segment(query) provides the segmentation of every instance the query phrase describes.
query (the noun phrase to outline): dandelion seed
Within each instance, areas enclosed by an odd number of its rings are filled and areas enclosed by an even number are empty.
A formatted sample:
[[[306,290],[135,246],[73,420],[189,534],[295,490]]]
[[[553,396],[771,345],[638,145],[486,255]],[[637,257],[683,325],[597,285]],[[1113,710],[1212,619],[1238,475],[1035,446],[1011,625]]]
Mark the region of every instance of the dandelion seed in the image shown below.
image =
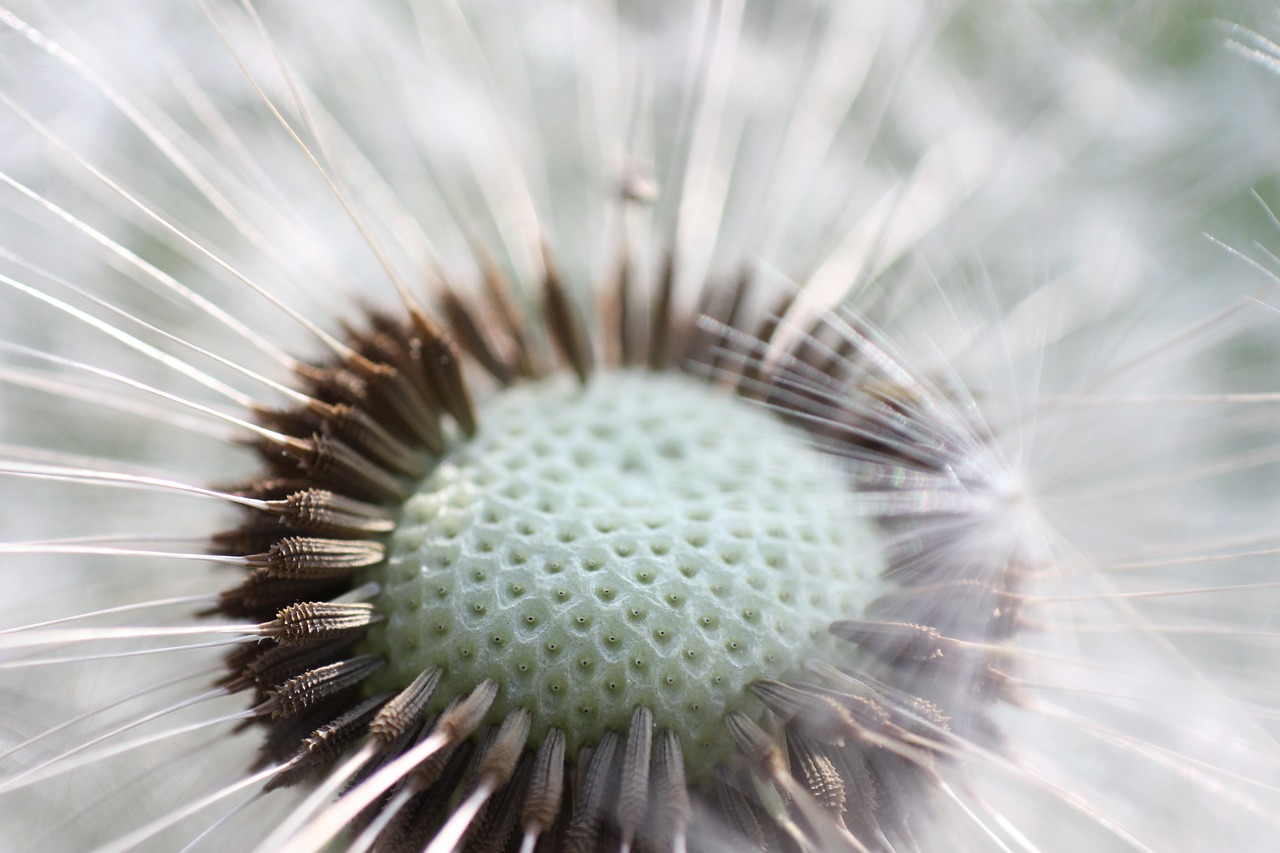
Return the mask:
[[[654,4],[411,4],[374,12],[321,3],[299,10],[204,4],[198,10],[110,9],[106,22],[0,9],[11,79],[2,101],[21,149],[0,163],[14,228],[3,247],[1,478],[16,497],[0,556],[18,591],[0,629],[0,674],[13,701],[0,729],[1,833],[17,848],[467,849],[1144,849],[1265,837],[1280,825],[1273,691],[1257,676],[1273,659],[1274,535],[1256,484],[1275,464],[1270,388],[1196,387],[1198,359],[1229,359],[1275,298],[1270,261],[1213,266],[1242,297],[1208,316],[1150,317],[1128,338],[1116,326],[1151,268],[1109,263],[1149,246],[1087,164],[1101,147],[1137,152],[1122,105],[1161,88],[1110,77],[1098,43],[1013,9],[999,16],[1015,37],[967,33],[983,5],[769,4],[729,0],[676,9]],[[1010,100],[966,51],[1001,44],[1007,69],[1064,65]],[[1205,175],[1216,199],[1242,191],[1262,155],[1223,136],[1238,173]],[[1027,274],[1009,219],[1075,232],[1025,241],[1054,272]],[[1239,29],[1233,41],[1257,58],[1272,42]],[[1045,214],[1040,198],[1087,195]]]

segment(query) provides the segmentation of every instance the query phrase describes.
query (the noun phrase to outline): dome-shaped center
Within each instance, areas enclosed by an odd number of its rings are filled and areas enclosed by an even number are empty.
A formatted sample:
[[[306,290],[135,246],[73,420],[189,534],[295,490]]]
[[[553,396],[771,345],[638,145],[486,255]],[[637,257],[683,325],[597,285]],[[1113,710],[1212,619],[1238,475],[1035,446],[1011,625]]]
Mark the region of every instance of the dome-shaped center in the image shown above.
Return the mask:
[[[880,563],[875,530],[859,515],[835,460],[810,447],[804,435],[763,410],[686,376],[606,371],[584,388],[560,377],[504,392],[481,408],[479,433],[446,456],[405,507],[387,562],[374,573],[383,586],[377,605],[386,616],[369,641],[390,663],[374,680],[374,689],[402,688],[428,666],[444,669],[434,707],[492,677],[501,685],[492,720],[522,706],[533,712],[532,746],[553,726],[565,730],[569,756],[613,730],[624,734],[637,704],[651,709],[657,727],[679,732],[691,777],[700,775],[733,752],[721,722],[727,711],[759,712],[746,689],[753,680],[794,674],[804,659],[836,650],[826,626],[835,619],[856,617],[875,594]]]

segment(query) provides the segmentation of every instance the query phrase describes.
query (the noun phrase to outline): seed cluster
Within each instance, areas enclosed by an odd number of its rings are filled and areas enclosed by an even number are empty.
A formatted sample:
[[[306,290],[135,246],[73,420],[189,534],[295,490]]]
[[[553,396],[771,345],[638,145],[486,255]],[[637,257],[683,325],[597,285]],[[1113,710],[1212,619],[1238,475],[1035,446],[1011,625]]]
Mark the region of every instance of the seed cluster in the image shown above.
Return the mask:
[[[598,353],[547,257],[541,335],[534,333],[490,264],[485,301],[437,293],[444,328],[414,304],[405,320],[375,314],[323,363],[297,368],[304,401],[289,409],[257,411],[263,476],[229,490],[246,513],[242,525],[216,537],[211,548],[245,567],[242,583],[222,594],[217,611],[239,622],[256,618],[256,641],[227,656],[226,690],[252,694],[251,716],[267,730],[261,761],[273,788],[324,778],[325,789],[344,792],[304,831],[308,851],[351,829],[385,850],[452,849],[720,849],[728,832],[736,849],[913,846],[912,803],[931,782],[955,732],[971,739],[990,734],[985,711],[1008,687],[988,651],[1016,629],[1019,554],[957,548],[983,516],[964,512],[987,488],[971,464],[982,438],[855,327],[828,315],[790,344],[774,341],[787,301],[760,315],[753,335],[741,332],[751,279],[708,283],[695,316],[674,311],[674,261],[662,268],[647,306],[638,300],[625,267],[599,319],[612,345]],[[471,379],[482,370],[497,389],[474,406]],[[874,526],[865,519],[870,494],[889,512]],[[896,535],[892,515],[912,511],[911,536]]]

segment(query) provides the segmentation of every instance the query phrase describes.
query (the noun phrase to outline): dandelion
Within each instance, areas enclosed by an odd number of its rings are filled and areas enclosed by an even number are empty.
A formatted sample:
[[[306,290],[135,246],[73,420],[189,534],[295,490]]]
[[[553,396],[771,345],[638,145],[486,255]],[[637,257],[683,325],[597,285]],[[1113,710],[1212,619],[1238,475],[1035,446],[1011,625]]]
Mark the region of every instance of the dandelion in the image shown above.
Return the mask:
[[[46,10],[0,9],[6,63],[3,263],[3,570],[10,589],[0,641],[6,709],[0,735],[1,832],[16,849],[1156,849],[1254,846],[1277,831],[1272,562],[1270,388],[1273,264],[1266,253],[1180,240],[1244,207],[1275,236],[1249,186],[1270,172],[1254,132],[1273,116],[1263,66],[1233,59],[1218,30],[1168,14],[1155,31],[1189,38],[1166,80],[1124,75],[1099,30],[1052,6],[991,12],[984,4],[697,4],[414,3],[371,10],[335,4],[111,8],[62,22]],[[1215,167],[1173,191],[1139,165],[1192,156]],[[1270,43],[1246,21],[1226,37],[1246,57],[1267,58]],[[1257,120],[1196,90],[1199,79],[1240,94]],[[1208,117],[1222,123],[1212,138],[1182,133]]]

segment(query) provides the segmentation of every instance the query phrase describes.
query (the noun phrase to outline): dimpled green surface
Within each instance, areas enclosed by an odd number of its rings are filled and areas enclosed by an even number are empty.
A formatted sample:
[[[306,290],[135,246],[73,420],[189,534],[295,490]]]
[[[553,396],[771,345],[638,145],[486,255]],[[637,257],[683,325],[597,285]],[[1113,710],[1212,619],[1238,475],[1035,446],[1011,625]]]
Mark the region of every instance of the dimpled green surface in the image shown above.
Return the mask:
[[[874,593],[879,566],[874,530],[858,514],[834,461],[807,446],[804,436],[765,411],[684,376],[607,371],[583,388],[560,377],[504,392],[480,408],[480,433],[455,447],[407,503],[387,561],[374,575],[384,585],[377,604],[387,617],[368,642],[389,660],[373,688],[402,688],[429,665],[444,669],[434,708],[491,676],[501,685],[492,721],[523,705],[533,712],[532,746],[553,726],[565,730],[570,757],[611,729],[625,733],[635,705],[650,707],[657,727],[679,732],[691,778],[734,754],[721,720],[732,709],[758,716],[760,706],[745,690],[752,680],[794,673],[806,658],[842,652],[825,629],[833,619],[856,616]]]

